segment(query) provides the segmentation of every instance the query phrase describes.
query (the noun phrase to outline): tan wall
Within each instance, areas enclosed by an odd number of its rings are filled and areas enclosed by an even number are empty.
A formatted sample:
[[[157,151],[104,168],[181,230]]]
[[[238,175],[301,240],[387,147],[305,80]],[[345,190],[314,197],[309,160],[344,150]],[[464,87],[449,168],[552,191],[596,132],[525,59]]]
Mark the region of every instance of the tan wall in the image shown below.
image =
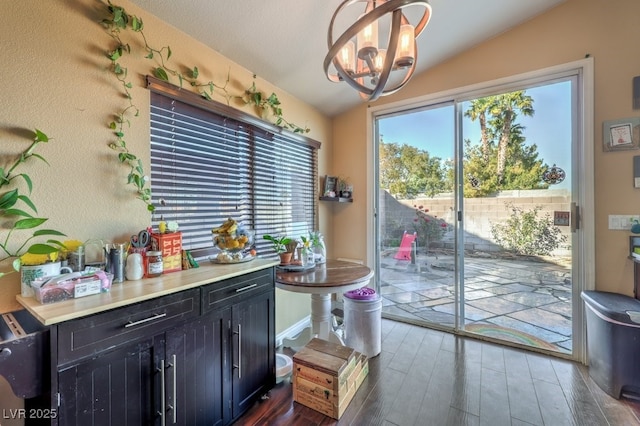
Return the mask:
[[[0,69],[0,111],[0,139],[2,143],[2,166],[6,163],[6,154],[19,152],[29,143],[17,135],[37,127],[55,139],[39,151],[51,165],[29,164],[24,169],[35,181],[33,197],[41,216],[50,218],[48,227],[61,230],[71,238],[82,240],[94,238],[123,242],[134,232],[150,224],[150,216],[142,202],[134,198],[133,187],[126,184],[127,168],[119,164],[115,155],[107,146],[113,135],[106,125],[127,103],[118,91],[117,82],[108,69],[110,63],[104,53],[113,42],[99,23],[104,15],[105,4],[92,0],[56,1],[27,0],[4,2],[0,22],[0,36],[3,65]],[[147,13],[128,1],[115,2],[143,19],[150,44],[159,47],[170,45],[173,52],[171,62],[177,67],[198,66],[204,83],[210,80],[223,84],[229,72],[231,77],[230,90],[238,94],[252,83],[252,73]],[[311,128],[310,137],[322,142],[319,158],[319,174],[326,174],[331,155],[331,121],[316,110],[269,83],[258,78],[257,87],[268,94],[275,91],[281,100],[285,116],[289,121]],[[137,59],[125,60],[135,86],[132,91],[135,104],[140,108],[140,116],[133,119],[126,139],[131,151],[141,158],[148,171],[149,164],[149,91],[143,87],[144,76],[150,73],[152,63],[139,54]],[[277,332],[309,314],[309,296],[277,291]],[[14,295],[18,292],[17,273],[0,281],[0,311],[15,310]],[[325,206],[320,206],[320,230],[326,233],[331,223],[331,211]],[[248,113],[254,113],[250,107],[233,104]]]
[[[596,288],[631,295],[633,282],[631,261],[627,259],[628,232],[608,230],[607,215],[612,214],[638,214],[640,210],[640,192],[632,187],[632,157],[640,152],[634,151],[603,153],[602,148],[602,121],[636,116],[640,114],[632,109],[632,78],[640,73],[640,56],[638,52],[640,4],[637,0],[568,0],[567,2],[491,40],[481,44],[414,78],[407,86],[395,95],[381,99],[372,104],[376,106],[405,99],[421,96],[579,60],[589,54],[594,58],[595,68],[595,190]],[[364,104],[334,119],[333,139],[334,143],[334,174],[347,174],[355,181],[364,182],[368,166],[364,154],[368,145],[364,129],[368,105]],[[338,246],[348,255],[365,252],[366,242],[364,238],[353,238],[366,235],[366,218],[367,194],[357,185],[354,194],[354,203],[335,217],[334,237]],[[429,55],[428,50],[420,55]],[[583,212],[588,216],[594,212]]]

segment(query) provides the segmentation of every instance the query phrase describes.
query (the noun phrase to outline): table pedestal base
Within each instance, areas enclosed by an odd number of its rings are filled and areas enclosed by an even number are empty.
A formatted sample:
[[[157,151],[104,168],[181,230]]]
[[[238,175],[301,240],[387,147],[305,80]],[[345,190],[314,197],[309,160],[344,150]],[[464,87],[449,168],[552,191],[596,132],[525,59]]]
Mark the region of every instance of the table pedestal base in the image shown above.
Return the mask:
[[[311,294],[311,322],[312,326],[304,329],[299,335],[292,339],[283,339],[283,345],[296,350],[306,345],[313,337],[317,337],[338,344],[344,345],[344,342],[340,335],[335,332],[332,327],[331,304],[331,294]]]

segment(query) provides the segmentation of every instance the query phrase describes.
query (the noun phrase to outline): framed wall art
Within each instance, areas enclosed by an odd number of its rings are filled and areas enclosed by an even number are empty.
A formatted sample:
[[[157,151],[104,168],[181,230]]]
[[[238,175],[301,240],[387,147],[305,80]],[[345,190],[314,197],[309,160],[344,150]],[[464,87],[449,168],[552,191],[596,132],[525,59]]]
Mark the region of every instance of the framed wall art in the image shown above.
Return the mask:
[[[640,117],[629,118],[616,120],[603,121],[603,151],[610,151],[633,150],[640,148]]]
[[[337,193],[337,181],[338,181],[337,177],[333,176],[326,175],[324,181],[324,190],[322,195],[326,197],[336,197]]]

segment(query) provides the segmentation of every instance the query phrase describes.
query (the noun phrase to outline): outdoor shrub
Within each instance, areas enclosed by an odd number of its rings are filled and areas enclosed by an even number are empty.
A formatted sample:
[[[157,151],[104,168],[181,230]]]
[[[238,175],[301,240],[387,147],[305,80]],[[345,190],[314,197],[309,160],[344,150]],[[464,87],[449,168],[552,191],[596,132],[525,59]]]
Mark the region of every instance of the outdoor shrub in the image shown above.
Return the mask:
[[[440,241],[447,230],[448,226],[445,220],[428,214],[429,210],[422,205],[418,206],[414,205],[416,217],[413,220],[414,229],[417,233],[417,240],[418,246],[426,248],[428,251],[429,242]]]
[[[566,236],[562,234],[560,229],[554,225],[549,213],[541,217],[538,214],[541,208],[540,205],[527,211],[515,206],[511,203],[506,203],[507,207],[511,209],[511,216],[503,223],[491,223],[491,233],[496,243],[505,249],[523,255],[548,255],[566,241]]]
[[[382,239],[381,243],[383,247],[399,247],[401,238],[404,230],[407,230],[406,225],[403,221],[393,217],[387,215],[385,224],[382,228]]]

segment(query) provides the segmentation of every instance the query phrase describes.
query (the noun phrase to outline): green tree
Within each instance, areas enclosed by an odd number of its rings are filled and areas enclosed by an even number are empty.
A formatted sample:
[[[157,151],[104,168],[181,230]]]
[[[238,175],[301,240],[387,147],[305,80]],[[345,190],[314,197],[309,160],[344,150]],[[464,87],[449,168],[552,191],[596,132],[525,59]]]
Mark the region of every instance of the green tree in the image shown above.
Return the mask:
[[[480,197],[500,190],[517,189],[541,189],[549,187],[541,181],[541,177],[548,167],[543,160],[539,159],[536,145],[527,145],[523,126],[515,121],[519,114],[533,116],[533,99],[522,91],[473,100],[465,115],[473,120],[478,120],[481,128],[481,140],[479,145],[465,139],[464,178],[465,197]]]
[[[431,196],[449,189],[445,178],[446,172],[445,167],[439,157],[432,157],[428,152],[406,144],[386,143],[381,140],[379,145],[380,167],[380,186],[396,197],[403,198],[414,198],[421,193]]]
[[[534,112],[533,105],[533,98],[522,91],[517,91],[473,100],[469,109],[465,112],[465,116],[479,121],[481,129],[481,140],[484,159],[488,159],[489,141],[496,138],[498,142],[496,173],[499,184],[504,177],[509,151],[508,147],[512,140],[511,134],[515,121],[519,114],[526,116],[533,116]],[[487,123],[487,113],[490,117]]]

